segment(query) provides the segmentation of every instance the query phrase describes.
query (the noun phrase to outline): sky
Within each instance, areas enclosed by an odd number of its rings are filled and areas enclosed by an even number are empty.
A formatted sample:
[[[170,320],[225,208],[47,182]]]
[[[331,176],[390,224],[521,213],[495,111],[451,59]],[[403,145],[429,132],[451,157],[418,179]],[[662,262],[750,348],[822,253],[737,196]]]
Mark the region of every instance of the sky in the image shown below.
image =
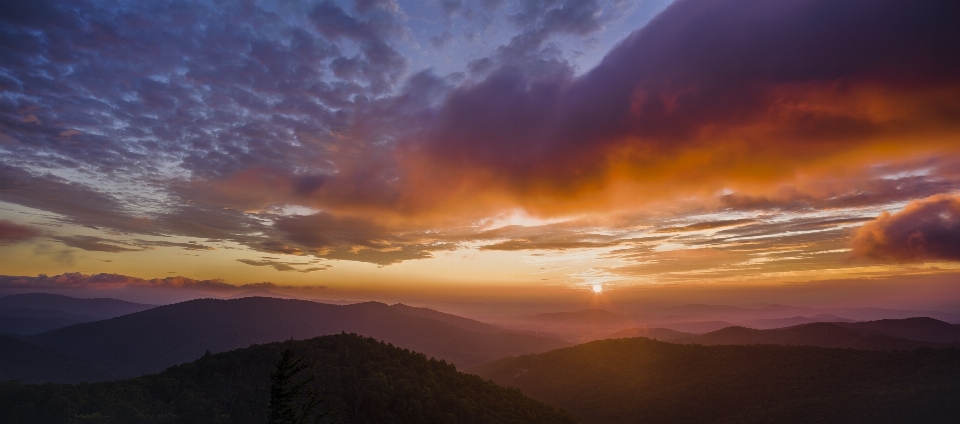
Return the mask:
[[[258,287],[327,299],[444,299],[466,302],[594,302],[599,297],[709,303],[859,304],[960,309],[960,48],[960,4],[951,0],[708,0],[140,1],[41,1],[0,3],[0,290],[94,294],[141,290],[138,300],[173,301],[183,293],[228,293]]]

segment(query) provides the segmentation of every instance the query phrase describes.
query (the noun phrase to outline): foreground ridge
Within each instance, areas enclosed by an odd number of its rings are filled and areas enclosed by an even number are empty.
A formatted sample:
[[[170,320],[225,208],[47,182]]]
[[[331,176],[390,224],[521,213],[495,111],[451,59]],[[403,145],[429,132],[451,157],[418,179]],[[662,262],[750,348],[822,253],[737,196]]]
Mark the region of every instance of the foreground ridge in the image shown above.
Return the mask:
[[[709,346],[660,342],[644,338],[626,338],[597,341],[544,353],[502,359],[473,369],[477,374],[503,385],[518,387],[528,396],[565,409],[581,417],[585,423],[812,423],[954,423],[960,421],[960,350],[920,348],[908,351],[874,351],[803,346],[749,345]]]
[[[197,422],[210,423],[263,423],[267,420],[270,377],[281,351],[289,348],[308,365],[308,371],[317,377],[311,384],[324,398],[322,407],[330,411],[328,422],[355,423],[571,423],[576,422],[564,412],[524,396],[519,390],[500,387],[479,377],[458,372],[452,364],[428,358],[424,355],[353,334],[339,334],[305,340],[262,344],[218,354],[208,354],[193,362],[172,367],[160,373],[120,381],[71,385],[48,384],[28,385],[15,382],[0,383],[0,416],[11,422],[82,422],[163,423]]]

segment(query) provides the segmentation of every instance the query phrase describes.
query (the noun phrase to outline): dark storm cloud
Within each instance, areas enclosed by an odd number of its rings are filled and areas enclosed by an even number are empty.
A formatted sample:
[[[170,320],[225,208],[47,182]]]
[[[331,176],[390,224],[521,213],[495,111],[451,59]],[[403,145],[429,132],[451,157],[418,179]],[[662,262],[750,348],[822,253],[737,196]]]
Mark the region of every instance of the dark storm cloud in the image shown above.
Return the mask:
[[[721,207],[745,210],[859,207],[908,200],[957,188],[960,166],[936,163],[939,174],[860,179],[843,187],[765,190],[796,174],[804,163],[868,145],[876,134],[891,136],[888,145],[929,143],[928,131],[960,126],[960,69],[958,5],[953,1],[861,0],[679,0],[648,26],[625,39],[594,69],[580,76],[556,40],[597,35],[612,15],[597,1],[529,0],[504,9],[518,33],[505,45],[471,62],[458,79],[437,76],[431,69],[408,76],[409,63],[396,43],[412,36],[396,3],[388,0],[272,4],[246,1],[211,4],[175,1],[62,2],[44,1],[0,3],[0,200],[57,213],[63,221],[127,233],[231,241],[260,251],[387,264],[425,258],[467,242],[490,243],[483,249],[516,250],[615,246],[618,238],[550,227],[493,234],[443,234],[451,215],[461,219],[450,227],[519,206],[537,215],[629,208],[649,196],[671,196],[740,180],[763,187],[720,197]],[[445,13],[481,21],[503,1],[441,1]],[[609,199],[591,197],[610,185],[639,182],[645,191]],[[212,246],[127,239],[131,250],[165,246],[199,250]],[[65,237],[64,244],[117,250],[117,243]],[[732,237],[802,230],[746,226]],[[323,213],[287,216],[284,206],[306,206]],[[118,181],[136,189],[85,185],[75,181]],[[154,188],[157,206],[129,194]],[[663,229],[682,233],[706,227],[691,227]]]
[[[21,242],[33,239],[40,235],[39,231],[31,227],[17,224],[9,221],[0,219],[0,244],[9,244]]]
[[[827,0],[677,0],[646,27],[627,38],[594,69],[579,78],[568,72],[542,72],[534,66],[503,66],[484,80],[455,90],[429,129],[411,142],[417,155],[416,166],[437,168],[436,173],[421,171],[425,179],[460,177],[474,185],[478,182],[522,197],[534,195],[570,196],[603,188],[610,178],[651,178],[661,185],[684,184],[691,179],[730,175],[749,181],[776,178],[807,162],[837,153],[837,149],[869,145],[876,136],[900,137],[904,134],[957,130],[960,104],[952,93],[958,90],[960,27],[956,20],[960,6],[953,1],[856,0],[839,3]],[[714,158],[700,167],[678,168],[687,164],[678,158],[692,150]],[[572,23],[555,28],[586,29],[591,27]],[[836,105],[837,98],[853,104]],[[445,186],[458,186],[447,179]]]
[[[943,194],[910,203],[900,212],[893,214],[885,212],[874,220],[857,229],[851,244],[854,256],[890,262],[960,261],[960,196],[953,194]]]

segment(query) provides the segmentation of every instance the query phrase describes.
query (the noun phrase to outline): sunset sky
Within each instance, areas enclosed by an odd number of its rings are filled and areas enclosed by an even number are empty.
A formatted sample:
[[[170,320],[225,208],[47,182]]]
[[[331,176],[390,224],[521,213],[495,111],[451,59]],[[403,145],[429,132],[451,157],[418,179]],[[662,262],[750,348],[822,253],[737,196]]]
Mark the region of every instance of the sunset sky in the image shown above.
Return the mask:
[[[960,47],[960,4],[954,0],[612,0],[96,1],[8,1],[0,8],[0,291],[72,290],[93,295],[132,287],[153,290],[158,303],[178,298],[160,292],[232,293],[230,286],[263,287],[323,299],[511,299],[568,301],[662,296],[664,301],[738,304],[754,302],[960,308]]]

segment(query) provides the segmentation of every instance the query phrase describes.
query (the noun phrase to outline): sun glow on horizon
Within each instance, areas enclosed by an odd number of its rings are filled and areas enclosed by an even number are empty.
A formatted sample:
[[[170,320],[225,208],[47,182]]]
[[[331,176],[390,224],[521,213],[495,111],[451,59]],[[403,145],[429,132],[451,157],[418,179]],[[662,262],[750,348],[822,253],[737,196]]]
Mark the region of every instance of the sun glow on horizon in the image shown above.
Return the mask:
[[[600,293],[604,290],[603,289],[602,285],[598,284],[596,284],[592,286],[592,291],[595,293]]]

